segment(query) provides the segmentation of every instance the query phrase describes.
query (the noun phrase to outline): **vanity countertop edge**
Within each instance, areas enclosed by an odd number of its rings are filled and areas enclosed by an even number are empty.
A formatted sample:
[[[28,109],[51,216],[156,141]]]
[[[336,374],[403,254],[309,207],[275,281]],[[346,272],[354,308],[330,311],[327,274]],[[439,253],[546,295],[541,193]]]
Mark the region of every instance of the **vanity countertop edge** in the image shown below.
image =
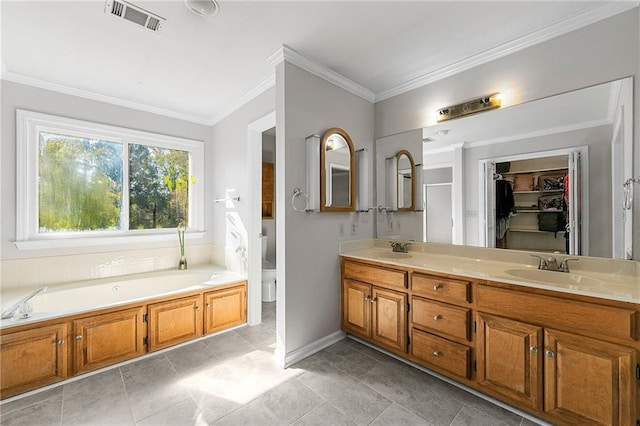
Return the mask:
[[[550,271],[539,271],[535,265],[535,258],[526,264],[505,260],[493,260],[437,253],[410,251],[404,255],[398,254],[393,257],[391,248],[374,246],[364,247],[342,248],[339,256],[350,259],[371,262],[392,267],[398,267],[420,272],[446,274],[479,280],[492,281],[571,294],[631,303],[640,303],[640,277],[636,275],[579,271],[569,273]],[[511,275],[516,272],[523,274],[539,275],[540,279],[531,280]],[[557,280],[562,282],[551,282]]]

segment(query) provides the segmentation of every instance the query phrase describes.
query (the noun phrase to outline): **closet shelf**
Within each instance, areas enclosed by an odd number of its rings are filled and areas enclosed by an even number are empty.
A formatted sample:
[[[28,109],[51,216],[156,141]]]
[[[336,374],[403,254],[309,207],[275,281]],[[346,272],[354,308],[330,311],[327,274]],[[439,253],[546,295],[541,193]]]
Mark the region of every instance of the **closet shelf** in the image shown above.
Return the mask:
[[[548,193],[557,193],[564,192],[564,189],[559,189],[555,190],[545,190],[525,191],[513,191],[513,194],[529,194]]]
[[[551,212],[561,212],[564,210],[558,209],[548,209],[544,210],[536,209],[524,209],[520,208],[516,207],[517,214],[522,213],[539,213],[544,212],[542,213]]]
[[[552,234],[556,233],[553,231],[540,231],[539,229],[535,228],[527,228],[515,227],[511,227],[507,230],[509,231],[516,232],[533,233]],[[563,233],[566,231],[555,231],[558,233]]]
[[[502,175],[515,175],[520,174],[541,173],[553,172],[564,171],[568,171],[568,167],[562,167],[560,168],[547,168],[531,170],[512,171],[499,173]]]

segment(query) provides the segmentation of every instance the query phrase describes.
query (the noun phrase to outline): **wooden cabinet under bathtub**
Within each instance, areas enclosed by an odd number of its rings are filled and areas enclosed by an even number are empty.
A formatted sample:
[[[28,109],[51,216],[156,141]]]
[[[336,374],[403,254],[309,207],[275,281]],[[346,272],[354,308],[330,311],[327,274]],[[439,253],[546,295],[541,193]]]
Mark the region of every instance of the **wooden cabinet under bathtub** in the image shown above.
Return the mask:
[[[342,327],[345,331],[463,384],[555,424],[636,425],[640,400],[640,366],[639,361],[640,305],[497,282],[480,280],[372,261],[342,257]],[[405,309],[387,307],[382,317],[389,319],[375,326],[394,331],[381,340],[372,329],[375,304],[366,299],[373,296],[373,289],[380,288],[389,291],[389,275],[405,274],[407,285],[392,287],[398,300],[406,300]],[[389,344],[388,336],[408,336],[405,346]]]
[[[77,375],[118,363],[159,349],[169,347],[211,333],[223,330],[246,322],[246,280],[208,289],[153,299],[142,302],[49,320],[0,329],[0,357],[1,375],[0,398],[6,398]]]

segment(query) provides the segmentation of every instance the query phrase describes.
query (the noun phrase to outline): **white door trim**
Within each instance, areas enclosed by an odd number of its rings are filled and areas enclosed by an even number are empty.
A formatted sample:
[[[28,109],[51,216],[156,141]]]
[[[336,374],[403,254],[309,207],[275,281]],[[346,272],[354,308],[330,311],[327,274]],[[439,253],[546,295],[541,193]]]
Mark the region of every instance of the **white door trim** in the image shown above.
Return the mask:
[[[276,126],[276,113],[273,111],[248,125],[247,145],[248,163],[248,192],[247,196],[248,212],[247,241],[248,274],[247,321],[250,326],[260,324],[262,311],[261,280],[261,224],[262,150],[262,133]],[[280,243],[276,240],[276,245]]]

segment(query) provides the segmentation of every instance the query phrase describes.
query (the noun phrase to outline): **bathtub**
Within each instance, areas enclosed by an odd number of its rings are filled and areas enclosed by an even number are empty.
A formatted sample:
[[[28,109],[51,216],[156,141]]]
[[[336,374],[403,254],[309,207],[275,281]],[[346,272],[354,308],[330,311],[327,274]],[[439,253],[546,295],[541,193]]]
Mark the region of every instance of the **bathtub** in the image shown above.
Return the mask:
[[[247,279],[241,275],[212,265],[204,265],[185,270],[168,270],[77,282],[60,285],[50,285],[46,292],[31,299],[33,309],[31,317],[26,319],[6,319],[0,321],[0,328],[22,325],[27,323],[50,319],[112,307],[179,293],[211,288]],[[21,289],[13,289],[2,293],[0,309],[1,313],[28,294],[44,286]]]

